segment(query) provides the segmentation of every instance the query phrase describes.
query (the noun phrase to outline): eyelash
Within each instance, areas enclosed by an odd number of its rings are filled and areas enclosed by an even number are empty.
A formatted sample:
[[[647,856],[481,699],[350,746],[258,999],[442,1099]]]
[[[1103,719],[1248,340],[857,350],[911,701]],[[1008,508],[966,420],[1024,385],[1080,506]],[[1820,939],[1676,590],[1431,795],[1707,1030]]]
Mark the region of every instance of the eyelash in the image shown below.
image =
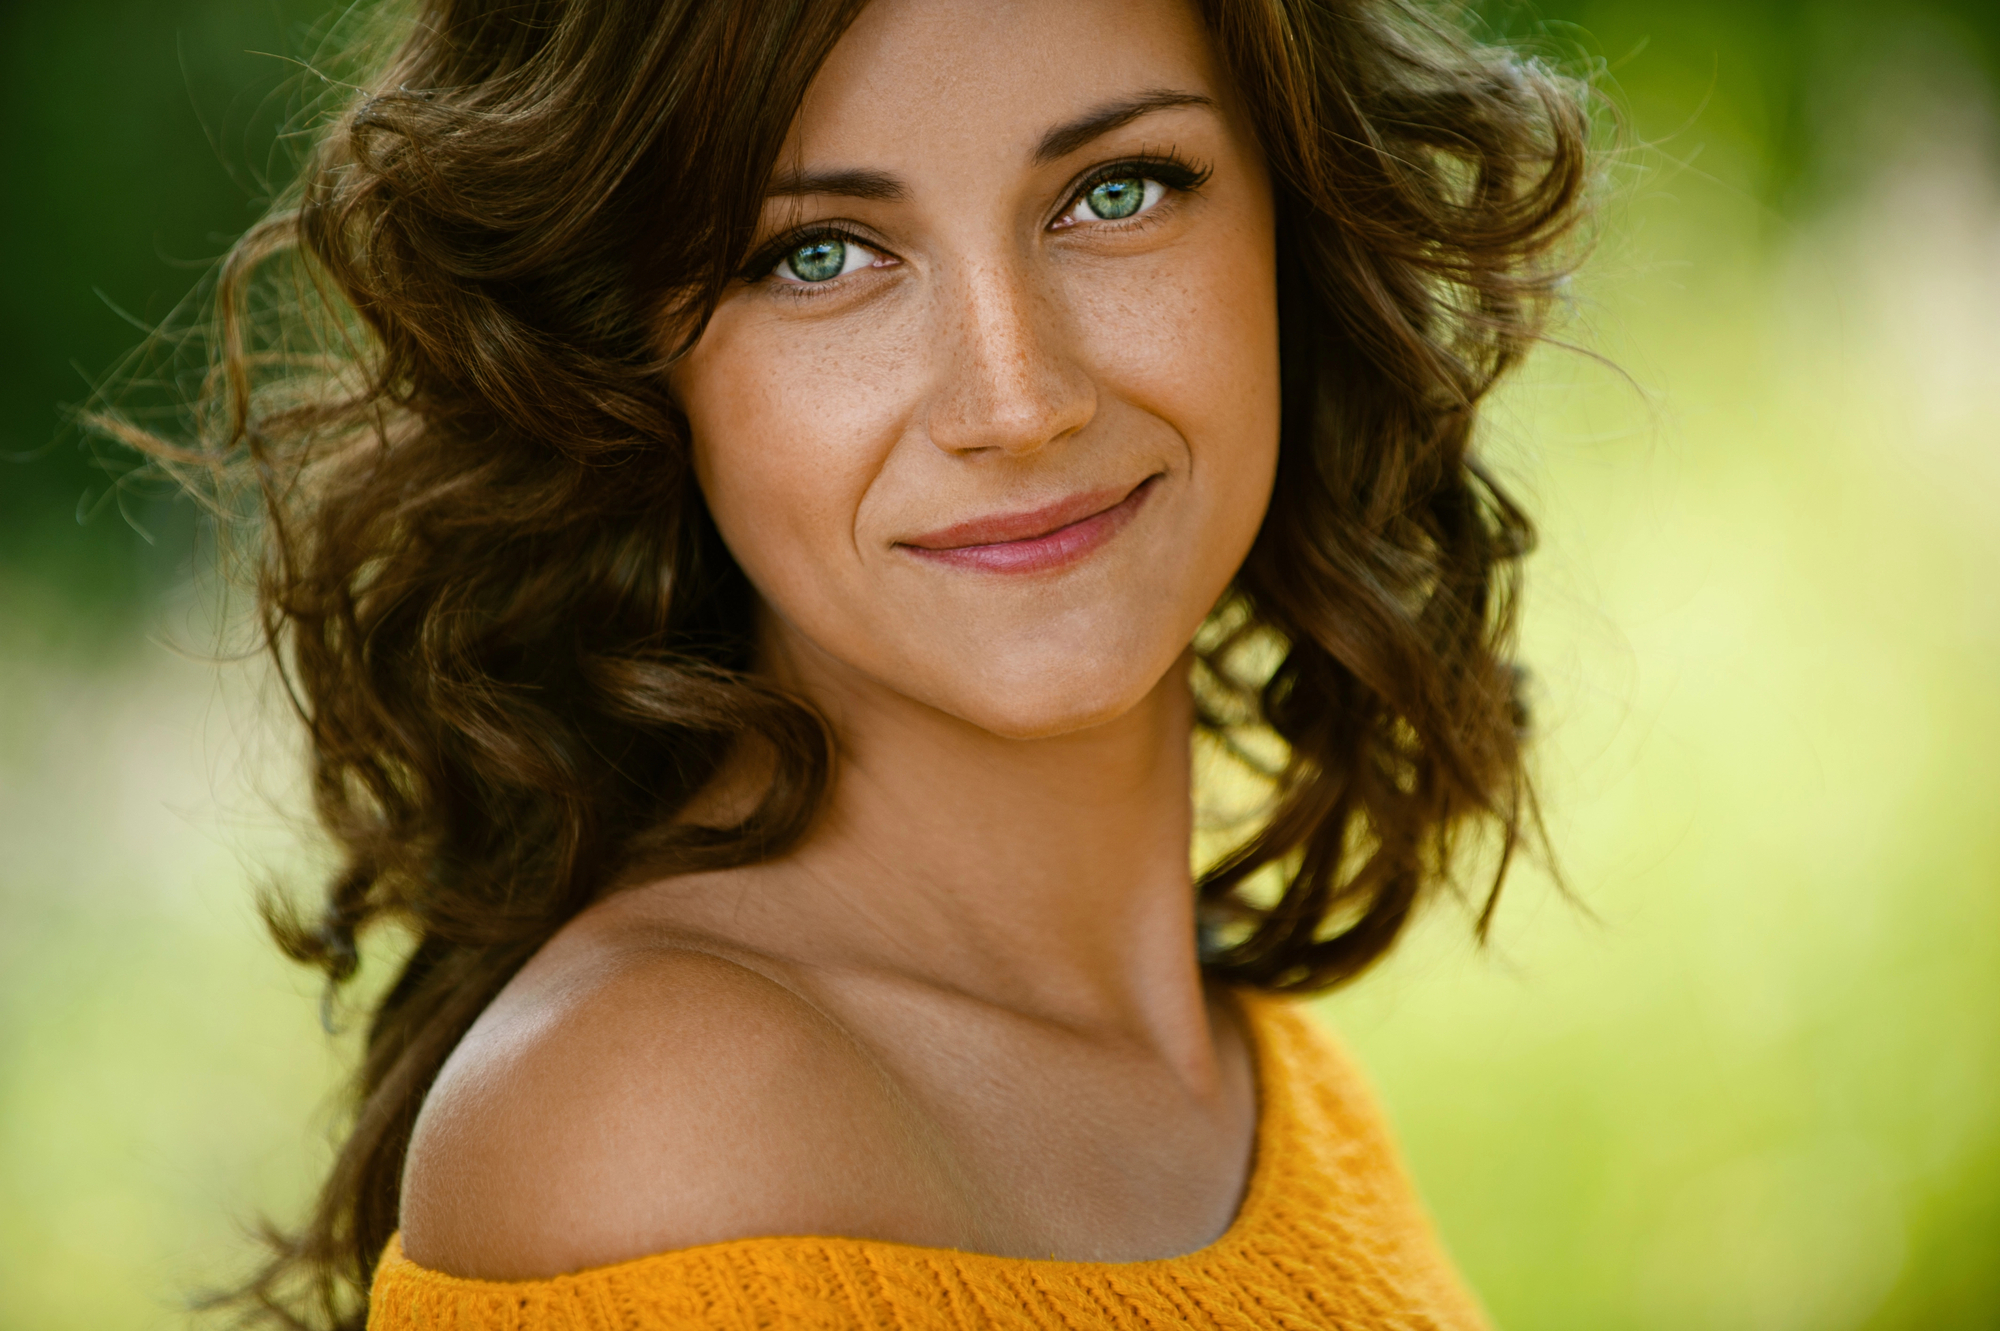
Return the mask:
[[[1070,190],[1054,218],[1066,217],[1089,192],[1107,181],[1139,175],[1156,180],[1177,195],[1197,192],[1213,174],[1211,168],[1194,164],[1170,153],[1142,154],[1097,167]],[[837,226],[815,226],[790,233],[762,246],[744,266],[739,278],[751,285],[767,284],[777,264],[791,252],[814,241],[831,239],[881,252],[881,246],[851,231]],[[800,299],[813,299],[825,284],[784,283],[783,287],[789,296]],[[1149,215],[1131,219],[1099,220],[1099,226],[1142,226]]]
[[[1067,216],[1088,193],[1107,181],[1138,176],[1157,181],[1178,195],[1197,192],[1212,174],[1210,169],[1190,163],[1171,153],[1159,154],[1144,154],[1105,165],[1093,171],[1071,190],[1056,217]],[[1115,224],[1125,218],[1101,223]]]

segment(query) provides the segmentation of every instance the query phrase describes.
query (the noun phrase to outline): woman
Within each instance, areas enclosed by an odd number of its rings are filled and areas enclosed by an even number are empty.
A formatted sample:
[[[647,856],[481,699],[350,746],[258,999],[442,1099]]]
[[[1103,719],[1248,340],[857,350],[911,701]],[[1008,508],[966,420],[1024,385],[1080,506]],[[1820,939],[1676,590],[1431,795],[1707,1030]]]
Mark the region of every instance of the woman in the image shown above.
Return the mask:
[[[242,243],[225,275],[221,430],[265,502],[264,619],[311,735],[319,813],[345,859],[316,918],[281,925],[288,949],[346,982],[371,925],[399,925],[415,945],[373,1012],[354,1123],[312,1219],[248,1296],[309,1326],[1479,1326],[1351,1070],[1282,1000],[1351,978],[1386,951],[1468,827],[1496,826],[1510,848],[1528,815],[1503,580],[1527,544],[1527,523],[1467,456],[1477,401],[1531,341],[1583,183],[1583,120],[1569,85],[1381,0],[666,0],[428,0],[371,86],[327,130],[294,201]],[[1189,874],[1193,753],[1256,805],[1197,884]],[[279,320],[279,337],[317,329],[316,356],[259,351],[251,279],[277,267],[330,314]]]

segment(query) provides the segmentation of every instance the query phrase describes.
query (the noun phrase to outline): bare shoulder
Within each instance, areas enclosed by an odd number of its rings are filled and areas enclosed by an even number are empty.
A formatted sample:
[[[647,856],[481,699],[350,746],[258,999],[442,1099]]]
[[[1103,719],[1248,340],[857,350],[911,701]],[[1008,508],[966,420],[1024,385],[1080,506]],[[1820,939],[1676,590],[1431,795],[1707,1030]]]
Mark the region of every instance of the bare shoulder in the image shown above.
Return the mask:
[[[860,1044],[804,997],[747,965],[700,949],[645,937],[564,943],[537,958],[485,1013],[448,1061],[423,1105],[406,1164],[401,1211],[404,1251],[418,1265],[488,1280],[537,1278],[709,1242],[760,1235],[834,1233],[896,1238],[930,1229],[923,1133]]]

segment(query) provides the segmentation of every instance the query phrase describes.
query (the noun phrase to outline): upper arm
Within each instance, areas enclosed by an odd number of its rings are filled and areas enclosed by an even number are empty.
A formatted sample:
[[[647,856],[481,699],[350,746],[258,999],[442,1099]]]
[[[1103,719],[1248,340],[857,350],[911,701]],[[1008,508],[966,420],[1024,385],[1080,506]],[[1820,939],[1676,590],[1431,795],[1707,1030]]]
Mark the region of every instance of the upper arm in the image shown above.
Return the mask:
[[[409,1147],[400,1209],[404,1251],[416,1264],[458,1275],[494,1279],[537,1278],[703,1243],[756,1235],[896,1232],[921,1218],[883,1213],[927,1194],[917,1130],[864,1052],[839,1027],[789,990],[739,965],[704,954],[676,951],[619,959],[495,1005],[454,1052],[426,1100]]]

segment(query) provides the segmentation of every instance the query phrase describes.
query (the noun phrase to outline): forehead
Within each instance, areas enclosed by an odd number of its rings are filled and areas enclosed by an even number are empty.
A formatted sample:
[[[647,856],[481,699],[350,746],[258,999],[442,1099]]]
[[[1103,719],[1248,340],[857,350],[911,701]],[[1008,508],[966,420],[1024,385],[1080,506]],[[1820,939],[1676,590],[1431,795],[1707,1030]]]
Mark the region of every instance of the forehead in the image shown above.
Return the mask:
[[[786,156],[811,164],[846,162],[877,164],[971,151],[1011,163],[1027,160],[1048,128],[1107,101],[1165,89],[1219,98],[1218,81],[1205,31],[1189,0],[872,0],[840,40],[810,87],[788,142]]]

